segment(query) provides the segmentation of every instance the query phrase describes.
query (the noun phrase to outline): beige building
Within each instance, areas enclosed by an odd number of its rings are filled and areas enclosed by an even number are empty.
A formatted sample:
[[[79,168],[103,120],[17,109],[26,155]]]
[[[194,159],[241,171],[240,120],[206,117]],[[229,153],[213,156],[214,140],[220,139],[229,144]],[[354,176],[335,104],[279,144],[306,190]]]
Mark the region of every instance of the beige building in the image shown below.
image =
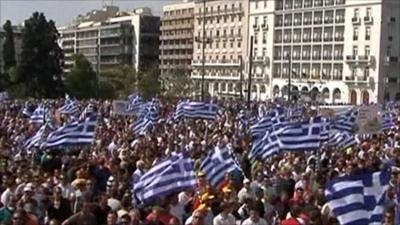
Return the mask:
[[[160,44],[160,68],[162,78],[167,78],[172,75],[179,74],[190,76],[191,70],[191,65],[193,54],[193,43],[194,39],[193,35],[194,27],[194,2],[188,0],[181,3],[168,5],[163,7],[163,15],[161,19],[161,24],[160,31],[161,29]]]
[[[204,0],[197,0],[195,3],[195,10],[194,33],[195,37],[192,67],[193,71],[191,76],[194,81],[194,91],[198,96],[201,92],[201,81],[203,69],[203,44],[205,44],[204,55],[205,82],[204,87],[205,93],[214,96],[236,96],[240,94],[240,89],[241,80],[241,71],[244,71],[247,54],[247,37],[248,0],[242,0],[238,1],[234,0],[229,1],[225,0],[206,0],[204,8]],[[203,20],[205,28],[205,35],[203,39]]]
[[[78,54],[83,54],[91,63],[94,69],[100,71],[121,65],[129,65],[140,71],[156,68],[158,68],[159,42],[159,26],[160,20],[158,16],[153,16],[149,8],[141,8],[130,11],[118,11],[118,8],[109,6],[101,10],[95,10],[85,16],[80,16],[69,26],[59,28],[60,38],[59,43],[64,52],[65,60],[65,64],[64,68],[65,72],[69,72],[73,65],[73,55]]]

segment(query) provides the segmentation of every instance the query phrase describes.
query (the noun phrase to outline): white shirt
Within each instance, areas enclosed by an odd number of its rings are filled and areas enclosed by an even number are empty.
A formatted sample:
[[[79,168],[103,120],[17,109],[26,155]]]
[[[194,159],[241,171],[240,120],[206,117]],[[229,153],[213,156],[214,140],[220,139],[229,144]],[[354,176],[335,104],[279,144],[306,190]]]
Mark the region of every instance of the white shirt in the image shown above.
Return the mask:
[[[229,214],[225,216],[222,215],[224,214],[220,213],[219,215],[214,218],[213,223],[215,225],[232,225],[236,224],[236,222],[235,217],[231,214]]]
[[[2,193],[1,198],[1,203],[5,206],[9,205],[8,204],[8,202],[9,196],[14,194],[15,193],[11,191],[10,188],[8,188]]]
[[[259,218],[258,222],[256,222],[252,221],[250,217],[249,218],[244,221],[243,221],[242,225],[267,225],[267,223],[265,219],[261,218]]]
[[[169,213],[173,216],[177,218],[180,222],[181,225],[182,223],[183,216],[185,212],[184,207],[182,204],[179,203],[175,205],[170,205],[169,209]]]
[[[244,187],[239,191],[238,196],[238,198],[240,203],[243,203],[246,198],[248,198],[255,199],[256,197],[252,189],[251,188],[247,189]]]

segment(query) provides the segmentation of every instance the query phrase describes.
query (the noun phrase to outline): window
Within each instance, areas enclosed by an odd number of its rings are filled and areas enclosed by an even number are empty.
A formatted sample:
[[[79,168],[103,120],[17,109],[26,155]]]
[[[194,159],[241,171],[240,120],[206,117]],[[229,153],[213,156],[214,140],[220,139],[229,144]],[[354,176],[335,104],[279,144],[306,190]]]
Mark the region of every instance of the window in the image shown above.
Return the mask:
[[[267,34],[268,33],[264,32],[263,32],[262,36],[263,34],[262,39],[262,43],[265,44],[266,44],[266,38]]]
[[[371,46],[367,45],[365,47],[365,54],[366,56],[370,56],[370,47]]]
[[[358,27],[354,27],[353,32],[353,40],[356,41],[358,40],[359,28]]]
[[[371,8],[367,8],[366,11],[366,17],[370,18],[372,14]]]
[[[267,23],[267,16],[264,16],[263,19],[263,25],[266,25]]]
[[[355,9],[354,10],[354,17],[357,18],[359,17],[359,9],[357,8]]]
[[[357,56],[358,54],[358,46],[353,46],[353,56]]]
[[[366,80],[369,76],[369,67],[365,67],[364,72],[364,77],[362,77]]]
[[[387,49],[387,56],[392,56],[391,51],[391,46],[388,46]]]
[[[371,27],[366,27],[366,35],[365,33],[366,37],[365,35],[365,40],[370,40],[371,36]]]
[[[241,42],[239,42],[241,41],[237,42],[237,47],[240,48],[241,48]]]
[[[254,22],[255,25],[258,25],[258,17],[255,17]]]
[[[268,7],[267,6],[267,0],[264,0],[264,8]]]
[[[267,54],[267,50],[268,49],[264,48],[262,50],[262,56],[266,56]]]
[[[255,3],[255,9],[258,9],[258,0],[256,0]]]
[[[254,34],[254,44],[257,44],[258,42],[258,34],[256,31]]]
[[[231,17],[231,22],[234,22],[235,16],[233,14]]]

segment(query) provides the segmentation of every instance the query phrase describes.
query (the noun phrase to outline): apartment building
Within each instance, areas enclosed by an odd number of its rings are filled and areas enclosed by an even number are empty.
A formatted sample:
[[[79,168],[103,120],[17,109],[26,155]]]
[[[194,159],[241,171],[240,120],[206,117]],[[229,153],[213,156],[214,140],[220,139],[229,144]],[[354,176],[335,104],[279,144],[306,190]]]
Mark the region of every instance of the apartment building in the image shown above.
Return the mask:
[[[203,44],[204,46],[204,72],[205,76],[204,91],[212,96],[223,96],[230,97],[239,95],[240,91],[240,86],[245,84],[241,80],[241,73],[244,67],[244,59],[247,53],[247,36],[248,0],[234,0],[230,1],[222,0],[196,0],[195,7],[194,31],[195,39],[193,51],[192,72],[191,76],[194,81],[194,90],[197,94],[201,94],[201,82],[203,70]],[[203,37],[203,21],[205,28]]]
[[[22,43],[23,27],[21,26],[13,26],[14,41],[15,57],[17,64],[20,62],[21,55],[22,49]],[[6,34],[3,28],[1,26],[0,29],[0,72],[4,72],[4,66],[3,49],[6,36]]]
[[[160,18],[152,15],[150,9],[137,9],[130,12],[116,12],[114,7],[109,8],[105,8],[104,11],[111,11],[107,13],[97,13],[97,11],[91,12],[98,16],[92,17],[88,15],[85,17],[79,16],[72,26],[64,27],[59,28],[60,38],[60,45],[64,51],[65,59],[65,72],[69,72],[73,64],[73,55],[78,54],[83,54],[92,64],[94,69],[100,71],[121,65],[132,65],[137,71],[158,68],[159,27]]]
[[[400,16],[400,1],[382,0],[371,0],[367,1],[349,0],[255,0],[250,2],[249,29],[249,36],[254,36],[254,77],[263,81],[253,84],[252,93],[256,98],[261,99],[288,95],[288,79],[290,74],[292,80],[292,95],[299,99],[308,95],[311,99],[329,103],[341,103],[364,104],[386,100],[400,100],[400,67],[399,63],[400,45],[400,28],[399,24]]]
[[[194,27],[194,2],[188,0],[181,3],[168,5],[163,7],[163,14],[161,19],[160,54],[160,68],[161,76],[165,78],[172,75],[179,74],[190,76],[191,72],[191,64],[193,55]]]

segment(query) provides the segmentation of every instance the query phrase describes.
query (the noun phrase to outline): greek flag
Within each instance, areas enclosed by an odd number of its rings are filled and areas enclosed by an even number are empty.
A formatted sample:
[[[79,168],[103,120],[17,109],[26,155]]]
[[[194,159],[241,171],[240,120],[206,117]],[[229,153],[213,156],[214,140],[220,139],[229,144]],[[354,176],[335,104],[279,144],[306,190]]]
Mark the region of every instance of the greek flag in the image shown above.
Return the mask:
[[[133,184],[133,190],[136,197],[141,203],[147,204],[160,199],[166,196],[174,193],[178,193],[185,190],[194,188],[197,183],[194,170],[194,161],[186,154],[183,153],[174,155],[152,167],[150,170],[140,177],[139,182]]]
[[[272,131],[272,132],[267,131],[262,139],[259,139],[254,142],[249,153],[248,158],[252,161],[259,159],[265,160],[268,157],[274,154],[276,154],[280,152],[279,144],[279,140],[277,135],[276,132]]]
[[[94,141],[96,127],[97,121],[97,116],[93,116],[89,117],[82,121],[76,121],[61,127],[54,131],[49,134],[47,138],[43,143],[41,147],[44,148],[65,147],[73,145],[90,144]]]
[[[141,134],[145,132],[150,129],[153,125],[153,122],[148,118],[141,118],[137,120],[136,121],[136,122],[131,125],[132,130],[134,134]]]
[[[78,112],[79,110],[78,104],[74,101],[71,99],[66,99],[65,104],[57,110],[61,113],[64,114],[74,114]]]
[[[31,117],[34,110],[32,110],[32,106],[29,102],[25,102],[25,104],[24,108],[22,112],[23,115],[27,117]]]
[[[382,123],[381,121],[382,130],[385,131],[392,129],[397,127],[396,122],[397,119],[395,115],[391,113],[384,113],[382,116]]]
[[[232,156],[230,152],[226,147],[221,147],[223,148],[217,146],[213,151],[209,153],[200,166],[200,170],[206,174],[207,179],[213,187],[216,187],[224,180],[225,174],[230,172],[234,170],[241,170],[237,163]]]
[[[82,112],[79,118],[80,122],[81,120],[85,120],[88,117],[95,116],[96,114],[96,110],[97,110],[95,106],[91,103],[89,103]]]
[[[44,123],[49,119],[50,113],[48,108],[43,105],[40,105],[35,109],[30,117],[30,123],[35,124],[39,124],[39,125]]]
[[[34,147],[40,147],[40,145],[43,140],[46,136],[46,129],[52,129],[51,125],[49,123],[45,123],[47,124],[42,125],[38,131],[35,134],[25,141],[24,146],[24,148],[28,150]]]
[[[295,151],[316,150],[321,147],[322,142],[328,141],[329,135],[329,124],[325,118],[319,117],[314,117],[302,122],[293,123],[283,128],[279,133],[279,141],[280,149],[284,150]]]
[[[157,102],[150,102],[144,105],[144,109],[139,116],[141,118],[146,118],[154,123],[156,123],[159,121],[160,117],[160,108]]]
[[[390,171],[383,171],[381,172],[367,173],[355,176],[349,176],[341,177],[326,184],[325,194],[328,206],[333,212],[341,225],[379,224],[383,224],[384,214],[384,206],[385,194],[389,186],[389,182],[391,174]]]
[[[181,116],[188,118],[197,119],[209,119],[211,120],[216,119],[219,108],[218,105],[209,103],[197,102],[183,102],[179,104],[178,105],[175,114],[175,118],[177,119],[181,118]]]
[[[253,137],[258,138],[263,137],[264,134],[268,131],[279,129],[286,126],[288,124],[286,120],[285,121],[285,116],[281,113],[280,109],[274,109],[276,110],[270,112],[269,115],[266,116],[258,120],[254,125],[250,126],[250,133],[251,133]]]
[[[354,127],[357,119],[358,113],[358,111],[352,110],[352,109],[347,112],[341,115],[333,122],[332,127],[334,129],[340,130],[343,131],[352,132],[354,131]]]
[[[133,93],[135,94],[131,94],[128,98],[128,106],[127,110],[131,112],[135,112],[139,113],[143,108],[143,104],[144,104],[141,96],[137,94]]]
[[[355,136],[347,132],[343,131],[334,131],[334,133],[329,136],[328,146],[335,146],[344,148],[344,149],[352,146],[358,143],[358,142],[355,137]]]

